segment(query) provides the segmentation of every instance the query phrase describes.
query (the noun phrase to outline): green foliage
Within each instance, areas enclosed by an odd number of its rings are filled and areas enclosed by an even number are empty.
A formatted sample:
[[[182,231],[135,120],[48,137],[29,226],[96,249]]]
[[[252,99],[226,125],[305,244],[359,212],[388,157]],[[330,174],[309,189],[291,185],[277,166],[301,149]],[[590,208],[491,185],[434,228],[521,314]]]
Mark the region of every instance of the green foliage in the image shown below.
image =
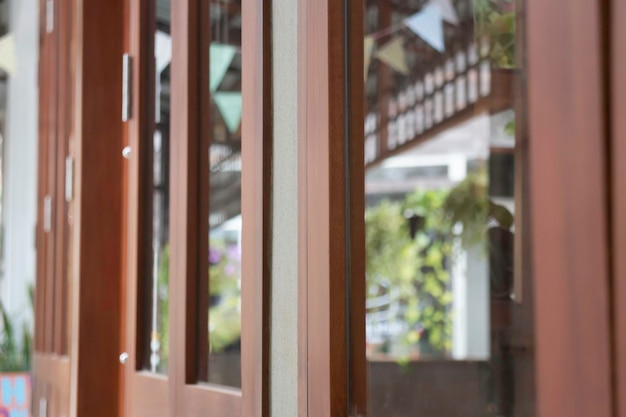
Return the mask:
[[[497,68],[515,68],[515,40],[516,20],[515,5],[513,0],[474,0],[475,32],[477,38],[488,38],[491,46],[490,55],[493,66]]]
[[[508,135],[515,137],[516,131],[516,126],[515,119],[513,119],[506,124],[504,130]]]
[[[448,193],[442,206],[442,223],[451,228],[456,225],[460,225],[460,236],[465,247],[473,246],[485,241],[485,230],[489,214],[489,204],[487,182],[487,174],[486,170],[482,169],[478,171],[470,174],[461,182]]]
[[[386,287],[381,283],[385,283],[397,293],[398,301],[404,308],[404,320],[416,331],[411,331],[406,334],[403,341],[412,350],[435,356],[443,355],[451,349],[451,317],[448,311],[452,299],[449,289],[449,275],[445,268],[445,261],[451,250],[446,231],[437,230],[438,223],[435,217],[428,215],[438,211],[443,201],[444,193],[437,191],[416,192],[408,196],[405,203],[395,203],[384,201],[376,207],[367,210],[366,215],[367,284],[369,296],[377,296]],[[412,238],[405,214],[425,217],[426,221],[423,227]]]
[[[416,272],[420,264],[418,256],[418,245],[410,238],[407,221],[402,214],[402,204],[384,201],[375,208],[367,210],[365,218],[366,224],[366,246],[367,250],[366,265],[368,284],[378,283],[381,278],[390,279],[395,287],[399,289],[404,294],[412,294]]]
[[[446,200],[446,192],[441,190],[422,191],[417,190],[406,197],[405,206],[405,214],[417,214],[425,219],[422,229],[417,230],[414,240],[418,246],[420,265],[416,279],[415,288],[418,296],[417,303],[406,311],[409,315],[414,314],[415,323],[421,323],[423,331],[420,335],[420,350],[424,353],[436,356],[444,355],[451,350],[452,324],[452,317],[450,311],[452,296],[450,290],[450,278],[447,268],[448,260],[452,254],[451,237],[451,227],[441,218],[442,208]]]
[[[0,333],[0,373],[7,372],[25,372],[30,370],[31,364],[32,335],[30,330],[26,324],[24,324],[22,335],[22,339],[20,343],[16,340],[14,321],[9,316],[1,302],[0,305],[0,316],[2,323],[2,330]],[[33,305],[33,289],[31,285],[28,290],[32,308]]]
[[[209,343],[211,352],[221,352],[230,345],[237,342],[241,338],[240,285],[240,269],[238,257],[238,251],[219,240],[211,240],[210,244],[209,269],[208,273],[209,281],[210,300],[213,300],[209,309],[210,330]],[[160,353],[160,368],[166,366],[169,354],[169,299],[168,295],[170,254],[169,245],[163,249],[160,259],[158,274],[159,331]]]
[[[209,341],[210,351],[215,353],[223,351],[240,340],[241,334],[241,310],[240,306],[241,294],[240,286],[241,278],[241,272],[239,254],[239,250],[236,245],[227,245],[223,240],[211,239],[209,261],[210,265],[209,272],[210,282],[209,289],[212,302],[209,311]]]
[[[241,336],[241,315],[239,302],[239,298],[235,296],[229,296],[217,305],[210,309],[210,335],[209,339],[210,351],[216,353],[222,352],[230,345],[238,341]]]
[[[438,356],[446,355],[451,350],[452,324],[451,298],[449,268],[454,259],[453,242],[458,239],[464,247],[486,246],[488,241],[486,234],[490,220],[507,230],[511,228],[514,220],[512,215],[506,208],[491,201],[488,196],[487,173],[485,169],[481,169],[468,176],[451,190],[418,190],[406,196],[404,202],[391,202],[386,200],[366,211],[366,265],[368,293],[369,297],[377,297],[393,291],[398,302],[404,307],[403,319],[413,331],[407,332],[403,341],[410,351],[418,351],[421,355]],[[389,340],[381,351],[389,350]],[[411,230],[411,220],[417,225]]]
[[[162,249],[158,270],[157,285],[158,283],[158,314],[159,332],[158,336],[160,345],[159,356],[160,360],[159,364],[159,368],[163,370],[167,369],[169,354],[169,274],[170,252],[169,245]]]

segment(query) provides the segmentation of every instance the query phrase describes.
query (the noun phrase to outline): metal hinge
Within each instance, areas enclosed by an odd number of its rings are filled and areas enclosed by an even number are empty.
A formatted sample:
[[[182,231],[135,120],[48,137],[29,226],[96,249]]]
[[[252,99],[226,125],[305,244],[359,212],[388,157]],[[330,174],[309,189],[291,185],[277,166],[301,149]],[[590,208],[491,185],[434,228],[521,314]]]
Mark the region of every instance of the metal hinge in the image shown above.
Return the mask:
[[[53,32],[54,28],[55,19],[54,12],[54,0],[46,0],[46,33],[50,34],[51,33]]]
[[[74,161],[73,157],[69,156],[66,158],[65,169],[65,199],[67,203],[71,202],[73,198],[74,171]]]
[[[52,228],[52,198],[50,195],[46,195],[44,199],[43,216],[43,228],[45,233],[51,232]]]
[[[39,413],[38,417],[47,417],[47,399],[45,398],[40,398],[39,405]]]
[[[123,66],[122,70],[123,74],[122,85],[122,121],[125,122],[130,120],[132,116],[131,109],[132,111],[132,59],[129,54],[123,54]]]

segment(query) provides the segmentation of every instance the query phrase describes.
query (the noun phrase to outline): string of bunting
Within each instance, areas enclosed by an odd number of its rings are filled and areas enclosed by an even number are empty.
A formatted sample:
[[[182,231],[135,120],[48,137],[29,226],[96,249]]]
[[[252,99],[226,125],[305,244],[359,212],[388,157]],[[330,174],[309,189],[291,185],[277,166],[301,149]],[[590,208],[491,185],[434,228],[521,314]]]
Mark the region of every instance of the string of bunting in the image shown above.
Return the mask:
[[[381,61],[401,74],[408,75],[409,69],[407,64],[403,37],[394,34],[403,29],[407,28],[422,39],[431,47],[440,53],[445,53],[443,22],[455,25],[459,25],[459,18],[451,0],[429,0],[420,11],[408,17],[398,24],[368,35],[364,39],[364,75],[366,79],[369,66],[373,57]],[[395,35],[379,48],[376,48],[376,41],[391,35]]]
[[[236,54],[241,52],[240,48],[232,45],[213,42],[210,46],[209,88],[213,100],[221,114],[227,128],[232,135],[237,132],[241,123],[242,111],[242,97],[241,92],[217,92]],[[156,69],[159,74],[170,64],[172,57],[172,43],[170,35],[162,32],[157,32],[155,40],[155,47]],[[2,49],[2,43],[0,43],[0,52]],[[5,54],[0,54],[1,58]]]
[[[216,92],[221,83],[236,54],[240,51],[235,47],[231,45],[215,43],[211,45],[210,54],[210,90],[214,101],[218,108],[229,132],[233,134],[237,132],[241,123],[242,111],[242,96],[241,92]]]

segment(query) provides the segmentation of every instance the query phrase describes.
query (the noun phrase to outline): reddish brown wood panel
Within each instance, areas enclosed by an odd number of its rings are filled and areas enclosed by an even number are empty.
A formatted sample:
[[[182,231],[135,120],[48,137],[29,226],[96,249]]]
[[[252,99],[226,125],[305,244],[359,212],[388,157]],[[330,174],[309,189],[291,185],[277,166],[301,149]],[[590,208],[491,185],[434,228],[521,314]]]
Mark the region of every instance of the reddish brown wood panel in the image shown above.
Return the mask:
[[[55,232],[52,209],[57,198],[56,192],[57,150],[57,137],[56,133],[58,102],[58,62],[56,50],[58,44],[56,31],[48,32],[44,20],[42,24],[41,39],[41,60],[40,71],[43,83],[40,93],[40,105],[42,112],[40,116],[40,136],[46,143],[39,153],[42,164],[40,168],[40,204],[39,231],[43,248],[38,257],[40,265],[39,293],[41,313],[39,331],[41,340],[40,351],[53,352],[54,324],[55,251]]]
[[[69,401],[70,373],[70,362],[68,358],[59,358],[53,355],[41,354],[35,354],[33,358],[33,367],[32,400],[33,407],[32,410],[34,416],[39,417],[41,412],[47,408],[47,417],[60,417],[69,415]]]
[[[172,19],[171,113],[170,118],[172,139],[170,161],[170,277],[176,277],[170,280],[170,359],[169,366],[170,416],[185,415],[188,405],[183,396],[184,385],[197,382],[196,351],[196,317],[200,314],[196,296],[196,288],[199,277],[198,264],[198,236],[206,231],[206,222],[198,219],[199,143],[198,92],[199,70],[198,25],[199,21],[198,10],[199,2],[192,0],[183,0],[172,7]]]
[[[304,294],[307,306],[304,319],[307,336],[306,352],[299,351],[306,356],[299,363],[305,368],[306,380],[300,382],[305,385],[307,403],[301,407],[302,416],[340,416],[347,405],[346,386],[346,367],[345,306],[341,300],[345,299],[345,282],[343,274],[344,241],[343,236],[343,207],[344,185],[342,171],[343,161],[335,159],[343,157],[344,114],[343,109],[343,49],[340,43],[334,43],[339,49],[332,58],[329,49],[332,37],[331,32],[335,30],[335,39],[341,39],[342,15],[343,5],[339,2],[320,1],[300,1],[299,7],[302,12],[298,26],[305,35],[298,40],[298,48],[304,49],[297,67],[301,69],[298,96],[298,112],[304,112],[298,127],[298,139],[302,158],[298,162],[300,173],[305,179],[304,187],[305,199],[299,202],[299,216],[304,216],[303,228],[298,235],[306,238],[305,252],[299,265],[301,279],[306,279]],[[331,240],[331,227],[339,239]],[[334,168],[338,176],[330,177]],[[330,108],[335,111],[331,117]]]
[[[39,148],[37,254],[37,272],[35,306],[36,332],[33,365],[33,413],[38,416],[40,403],[47,407],[49,417],[67,415],[69,410],[69,359],[65,356],[68,352],[68,244],[69,238],[68,205],[65,199],[65,159],[69,152],[69,140],[74,119],[74,109],[72,105],[73,77],[72,68],[73,60],[70,54],[70,46],[74,35],[72,21],[72,2],[60,1],[55,9],[54,28],[49,34],[43,22],[40,23],[39,108]],[[51,199],[49,220],[45,213],[46,197]]]
[[[121,184],[122,162],[121,154],[122,136],[120,115],[121,103],[121,60],[123,48],[123,0],[104,2],[83,2],[75,15],[78,33],[75,41],[76,65],[76,110],[75,128],[77,145],[75,226],[77,238],[75,242],[74,270],[76,274],[73,307],[75,317],[72,328],[72,386],[75,390],[72,395],[76,402],[72,407],[77,416],[112,416],[118,412],[119,350],[119,316],[121,308],[120,291],[121,262],[119,249],[121,240]]]
[[[170,405],[171,415],[198,415],[207,410],[225,416],[241,415],[256,416],[267,415],[267,322],[266,318],[269,269],[267,249],[269,204],[271,129],[270,85],[269,30],[270,2],[261,0],[246,0],[243,4],[243,57],[244,61],[243,110],[243,167],[242,214],[243,218],[242,347],[243,389],[246,393],[244,403],[238,390],[225,389],[197,384],[200,366],[197,348],[203,335],[198,315],[205,307],[198,303],[203,299],[197,296],[200,273],[198,269],[201,248],[206,246],[205,238],[208,203],[204,197],[208,195],[208,181],[201,179],[200,174],[208,172],[198,157],[204,153],[200,146],[208,143],[199,127],[208,125],[199,113],[206,109],[203,100],[207,98],[199,92],[198,86],[206,84],[206,56],[198,47],[200,29],[199,2],[188,0],[173,9],[172,22],[173,45],[172,90],[172,136],[179,138],[172,149],[171,202],[171,275],[185,278],[171,281],[170,346],[170,397],[176,400]]]
[[[626,2],[619,0],[613,0],[611,5],[610,22],[604,23],[610,25],[609,40],[611,59],[610,78],[611,130],[610,153],[611,157],[612,201],[612,223],[613,297],[614,307],[613,311],[615,342],[614,349],[615,403],[616,407],[615,415],[619,417],[626,417],[626,255],[626,189],[626,122],[626,60],[626,51],[623,46],[626,38]]]
[[[349,125],[348,136],[349,143],[348,156],[345,163],[348,164],[349,176],[349,211],[345,216],[350,227],[348,232],[349,252],[346,263],[349,267],[350,282],[348,283],[350,305],[348,306],[350,314],[348,318],[350,325],[349,333],[350,377],[348,388],[349,402],[348,416],[365,416],[367,408],[367,381],[365,316],[366,312],[365,229],[364,217],[365,207],[364,127],[365,91],[363,78],[364,56],[363,52],[364,16],[365,1],[360,0],[347,0],[350,25],[348,35],[349,48],[347,52],[348,66],[347,90],[349,107],[348,121]]]
[[[44,200],[48,191],[46,183],[48,168],[47,148],[49,142],[46,127],[47,110],[46,99],[48,86],[50,82],[47,67],[49,60],[47,52],[48,44],[46,40],[43,19],[40,15],[39,55],[40,53],[38,75],[39,94],[38,113],[39,117],[38,126],[38,179],[36,247],[37,251],[35,307],[35,330],[34,347],[35,351],[42,352],[45,348],[45,281],[47,269],[47,254],[49,243],[43,228],[44,212]],[[41,0],[40,9],[46,4]]]
[[[160,375],[147,372],[136,372],[126,383],[131,390],[127,391],[127,396],[128,400],[126,408],[127,412],[126,416],[141,417],[145,416],[156,417],[167,417],[171,416],[168,406],[170,402],[169,383],[167,377]],[[130,392],[132,392],[133,397],[130,397]]]
[[[54,297],[54,319],[53,351],[59,355],[67,354],[68,340],[67,328],[68,286],[68,242],[69,238],[68,209],[68,204],[66,200],[66,159],[69,155],[69,143],[73,112],[72,100],[73,84],[70,51],[72,31],[72,17],[73,9],[71,1],[61,1],[57,8],[57,16],[58,46],[56,59],[58,59],[58,83],[59,87],[56,141],[57,150],[56,159],[56,185],[54,214],[55,244]]]
[[[185,404],[184,408],[178,408],[176,416],[188,417],[197,416],[208,416],[213,414],[225,417],[235,417],[246,416],[242,411],[242,395],[241,390],[212,386],[192,385],[188,385],[183,389],[182,400]]]
[[[271,207],[273,117],[271,99],[272,93],[271,0],[242,0],[242,93],[243,101],[242,115],[242,249],[242,390],[243,396],[242,415],[246,417],[269,416],[269,303],[271,255],[271,227],[270,223]]]
[[[210,150],[211,138],[213,136],[211,110],[212,102],[210,84],[210,68],[211,22],[211,10],[212,4],[208,2],[200,2],[197,12],[199,16],[198,26],[198,46],[199,50],[198,75],[198,108],[199,116],[198,149]],[[209,336],[209,319],[208,314],[198,314],[195,321],[196,325],[196,362],[197,380],[204,381],[209,381],[209,343],[205,343]],[[209,152],[201,151],[198,154],[198,187],[200,191],[197,197],[198,211],[198,219],[210,219],[210,180],[211,176]],[[209,258],[200,254],[209,253],[209,233],[198,233],[197,252],[197,265],[198,271],[209,271]],[[201,275],[196,284],[196,301],[198,306],[207,306],[206,311],[210,303],[209,277],[205,275],[203,280]]]
[[[129,187],[130,171],[128,161],[123,164],[121,175],[122,181],[122,190],[121,205],[122,209],[121,218],[121,228],[122,232],[120,246],[120,259],[122,267],[120,273],[120,291],[119,295],[121,302],[120,306],[119,327],[119,352],[128,352],[128,337],[127,330],[129,309],[128,311],[128,297],[129,273],[128,268],[130,243],[128,239],[129,223],[129,214],[128,209],[130,200],[129,193]],[[126,417],[128,400],[127,393],[127,373],[124,364],[118,364],[118,392],[119,400],[117,417]],[[132,0],[125,0],[123,8],[123,39],[124,51],[129,51],[131,46],[131,32],[130,28],[132,3],[137,3]],[[127,126],[123,126],[122,131],[122,146],[130,146],[131,135]]]
[[[149,246],[146,230],[150,223],[145,219],[151,219],[151,213],[146,209],[149,203],[145,197],[144,189],[151,167],[150,142],[154,115],[154,92],[152,88],[154,81],[150,62],[153,58],[153,43],[154,11],[149,0],[128,0],[125,21],[126,52],[130,54],[132,61],[132,103],[131,118],[124,126],[126,142],[131,148],[130,158],[126,162],[126,201],[123,206],[126,218],[122,236],[126,243],[124,270],[125,291],[124,308],[126,312],[124,319],[125,327],[120,328],[120,332],[125,332],[125,351],[129,353],[128,361],[124,366],[116,365],[123,375],[119,377],[124,380],[124,417],[160,416],[168,416],[170,400],[169,383],[167,377],[142,371],[146,341],[143,339],[146,319],[141,313],[145,311],[142,287],[146,273],[145,248]],[[121,113],[117,113],[116,120],[120,120]]]
[[[366,406],[365,383],[365,351],[364,232],[363,115],[363,56],[362,51],[363,23],[363,3],[351,0],[347,9],[342,2],[301,0],[299,19],[301,34],[298,41],[299,55],[298,109],[299,113],[299,250],[300,339],[299,356],[299,412],[301,416],[364,414]],[[344,33],[347,22],[346,10],[350,22],[347,40]],[[346,58],[351,63],[347,73],[345,68]]]
[[[537,389],[538,417],[581,416],[612,417],[611,355],[609,319],[609,268],[605,126],[603,83],[603,55],[601,9],[601,1],[571,0],[550,1],[527,0],[528,44],[528,88],[530,165],[530,216],[534,267]]]

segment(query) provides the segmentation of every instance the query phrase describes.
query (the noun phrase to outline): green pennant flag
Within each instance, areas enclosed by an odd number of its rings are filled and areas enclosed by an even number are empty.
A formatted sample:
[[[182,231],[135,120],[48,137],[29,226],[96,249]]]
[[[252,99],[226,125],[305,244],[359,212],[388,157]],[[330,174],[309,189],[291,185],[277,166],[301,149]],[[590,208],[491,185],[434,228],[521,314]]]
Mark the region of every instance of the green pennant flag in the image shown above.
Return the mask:
[[[223,80],[223,79],[237,51],[234,46],[225,44],[213,43],[210,47],[210,92],[215,92]]]
[[[367,76],[375,44],[375,41],[373,37],[368,35],[364,39],[364,79],[367,80]]]
[[[397,36],[378,49],[378,50],[375,54],[376,57],[396,71],[407,76],[409,73],[409,69],[406,62],[406,57],[404,47],[404,42],[401,36]]]
[[[218,92],[213,95],[214,100],[230,133],[235,134],[238,130],[241,122],[242,114],[242,94],[239,92]]]
[[[14,36],[11,32],[0,39],[0,68],[7,72],[10,75],[14,75],[16,71],[17,67],[17,61],[15,43]]]

